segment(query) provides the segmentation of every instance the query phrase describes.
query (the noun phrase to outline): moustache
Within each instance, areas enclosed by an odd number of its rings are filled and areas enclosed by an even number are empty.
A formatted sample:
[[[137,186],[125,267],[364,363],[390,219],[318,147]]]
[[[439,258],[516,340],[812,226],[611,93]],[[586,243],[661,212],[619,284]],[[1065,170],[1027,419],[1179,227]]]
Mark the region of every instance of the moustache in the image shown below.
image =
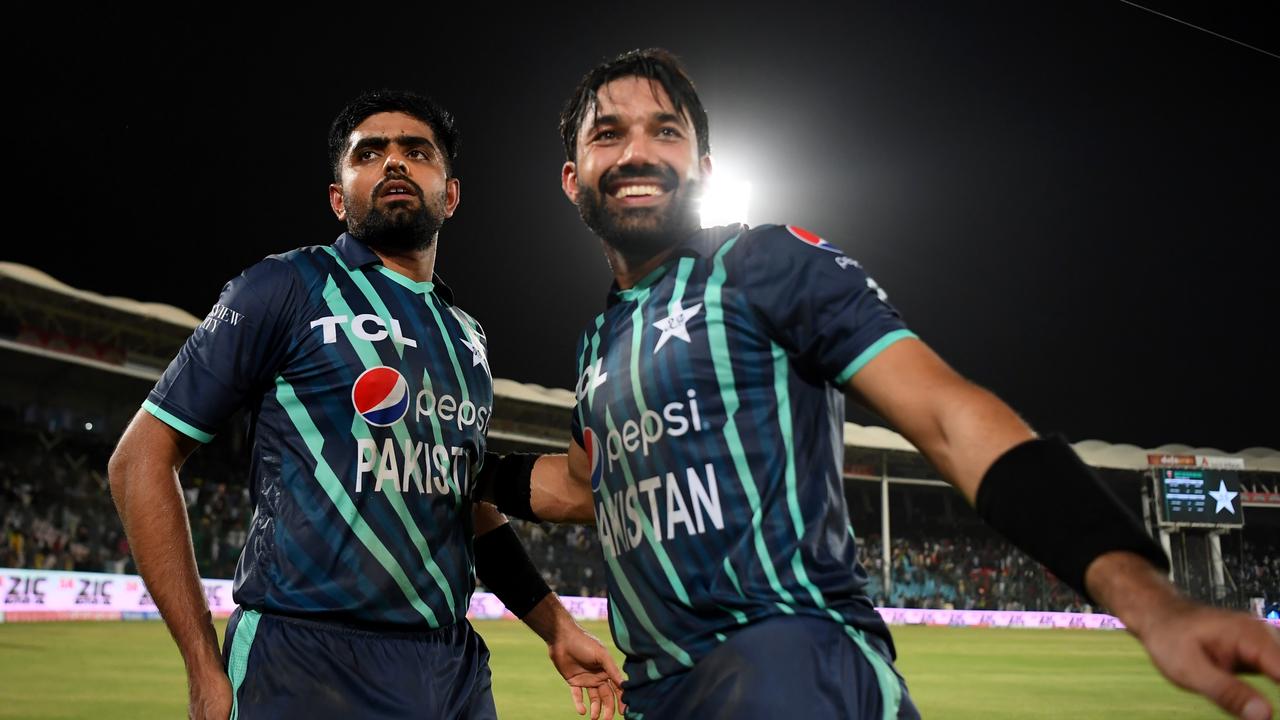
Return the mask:
[[[613,184],[630,179],[657,179],[664,190],[670,191],[679,186],[679,180],[674,170],[664,165],[646,164],[648,165],[627,165],[613,168],[603,174],[598,183],[598,192],[603,196],[608,194],[608,188]]]
[[[415,195],[421,200],[425,198],[422,189],[414,182],[406,176],[395,175],[391,175],[386,177],[375,185],[371,192],[371,197],[375,199],[382,195],[382,191],[386,184],[390,182],[396,181],[404,183],[410,187]]]

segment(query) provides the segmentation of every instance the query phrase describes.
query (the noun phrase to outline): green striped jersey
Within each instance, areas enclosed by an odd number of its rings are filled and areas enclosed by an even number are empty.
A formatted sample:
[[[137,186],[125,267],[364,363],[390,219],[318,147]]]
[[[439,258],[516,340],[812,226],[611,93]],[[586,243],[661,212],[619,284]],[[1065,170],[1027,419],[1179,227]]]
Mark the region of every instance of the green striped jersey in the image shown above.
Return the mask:
[[[369,248],[346,233],[331,246],[312,246],[264,259],[227,284],[215,306],[181,350],[143,404],[148,412],[190,437],[206,443],[239,407],[252,412],[252,453],[249,483],[254,506],[247,542],[236,569],[234,600],[249,609],[378,625],[440,627],[464,618],[474,587],[470,482],[474,465],[482,456],[494,397],[482,328],[453,304],[449,290],[441,282],[415,282],[385,267]]]
[[[636,687],[685,670],[743,626],[779,614],[820,616],[844,624],[857,639],[868,631],[889,639],[888,631],[863,592],[867,576],[858,564],[842,488],[844,398],[839,388],[888,345],[912,336],[878,287],[854,260],[814,234],[794,226],[728,227],[703,230],[686,241],[670,259],[631,289],[611,291],[606,311],[589,324],[580,341],[573,436],[590,457],[597,521],[609,582],[611,624],[616,644],[627,655],[627,672]]]

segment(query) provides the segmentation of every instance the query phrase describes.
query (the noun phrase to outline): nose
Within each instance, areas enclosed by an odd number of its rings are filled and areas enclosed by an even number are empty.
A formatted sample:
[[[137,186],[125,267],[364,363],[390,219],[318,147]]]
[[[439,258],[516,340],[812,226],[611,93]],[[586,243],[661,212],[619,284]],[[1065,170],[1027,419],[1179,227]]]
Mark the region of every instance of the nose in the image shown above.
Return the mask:
[[[384,173],[407,174],[407,164],[404,158],[399,152],[392,151],[387,153],[384,163]]]
[[[654,149],[648,133],[642,131],[629,133],[627,140],[617,164],[622,165],[648,165],[653,164],[656,157],[653,151]]]

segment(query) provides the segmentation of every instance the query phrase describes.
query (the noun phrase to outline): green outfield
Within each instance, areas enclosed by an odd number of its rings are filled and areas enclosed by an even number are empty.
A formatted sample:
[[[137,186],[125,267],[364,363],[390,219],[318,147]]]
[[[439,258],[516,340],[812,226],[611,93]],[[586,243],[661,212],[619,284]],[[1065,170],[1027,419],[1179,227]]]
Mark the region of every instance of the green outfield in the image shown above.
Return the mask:
[[[904,627],[895,629],[901,666],[925,718],[1222,718],[1209,703],[1173,688],[1157,675],[1134,640],[1122,632],[1071,630],[1028,630]],[[185,716],[185,686],[179,657],[163,625],[159,622],[0,624],[0,718],[172,718]],[[501,717],[508,720],[576,717],[566,689],[548,662],[541,642],[516,622],[492,621],[475,624],[492,649],[495,694]],[[1273,684],[1255,677],[1249,680],[1280,705],[1280,693]],[[604,638],[608,635],[604,623],[594,623],[588,629]]]

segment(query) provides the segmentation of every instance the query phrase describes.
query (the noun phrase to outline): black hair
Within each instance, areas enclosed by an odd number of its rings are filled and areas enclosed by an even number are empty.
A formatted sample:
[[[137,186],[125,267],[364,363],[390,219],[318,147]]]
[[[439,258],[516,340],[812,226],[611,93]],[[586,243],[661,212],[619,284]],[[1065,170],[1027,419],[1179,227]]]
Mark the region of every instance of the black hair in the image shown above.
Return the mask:
[[[457,158],[460,139],[453,116],[429,97],[410,91],[381,89],[363,93],[347,104],[337,115],[330,126],[328,141],[329,159],[335,182],[341,182],[341,167],[342,159],[349,146],[350,135],[356,127],[370,116],[385,112],[402,112],[427,124],[432,130],[445,161],[447,174],[452,175]]]
[[[690,78],[677,57],[668,51],[658,48],[626,52],[594,68],[581,80],[561,114],[559,126],[567,160],[576,161],[577,136],[589,107],[598,107],[598,91],[600,87],[616,79],[627,77],[646,78],[662,87],[673,104],[677,113],[688,113],[695,131],[699,156],[709,154],[709,127],[707,115]]]

